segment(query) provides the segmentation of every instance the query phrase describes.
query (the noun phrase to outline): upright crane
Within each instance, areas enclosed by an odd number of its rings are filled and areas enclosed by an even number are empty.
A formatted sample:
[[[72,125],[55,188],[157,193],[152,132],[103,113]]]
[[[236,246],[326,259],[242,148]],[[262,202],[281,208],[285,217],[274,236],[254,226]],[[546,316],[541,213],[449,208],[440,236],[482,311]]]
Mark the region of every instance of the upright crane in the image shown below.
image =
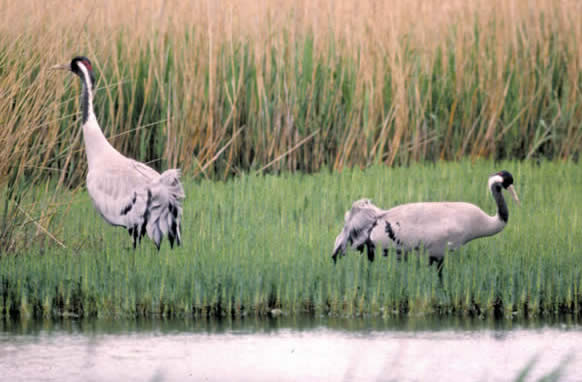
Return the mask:
[[[70,64],[53,66],[53,69],[67,70],[80,77],[82,84],[81,104],[82,114],[82,125],[85,148],[88,164],[88,172],[86,181],[87,189],[95,207],[102,217],[111,225],[125,227],[132,238],[134,249],[146,233],[154,242],[158,250],[164,235],[168,237],[171,247],[181,244],[181,227],[182,205],[185,195],[181,182],[179,169],[170,169],[160,174],[149,166],[127,157],[118,152],[106,139],[97,121],[93,107],[93,92],[95,83],[92,64],[88,58],[80,56],[72,59]]]

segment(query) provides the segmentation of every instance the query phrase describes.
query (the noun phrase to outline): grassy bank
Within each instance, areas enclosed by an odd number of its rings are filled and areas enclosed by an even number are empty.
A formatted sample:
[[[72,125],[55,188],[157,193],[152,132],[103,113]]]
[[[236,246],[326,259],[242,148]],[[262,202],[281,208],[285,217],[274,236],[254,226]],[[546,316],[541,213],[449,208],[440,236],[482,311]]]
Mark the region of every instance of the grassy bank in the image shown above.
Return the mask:
[[[130,239],[125,231],[107,226],[97,215],[84,192],[62,196],[73,203],[70,211],[54,218],[60,230],[52,232],[67,248],[58,248],[50,238],[30,252],[0,257],[0,316],[58,317],[63,315],[96,316],[224,316],[265,315],[277,308],[288,314],[306,312],[344,316],[440,314],[533,317],[582,312],[582,275],[581,262],[582,224],[581,169],[570,163],[534,165],[530,163],[507,162],[499,163],[464,161],[460,163],[416,165],[408,168],[373,167],[365,171],[347,170],[339,174],[264,176],[244,175],[227,182],[187,182],[183,232],[184,246],[171,252],[166,241],[159,254],[150,242],[143,242],[137,251],[130,250]],[[434,269],[427,267],[425,259],[399,263],[392,255],[370,264],[356,252],[350,253],[333,266],[330,256],[335,237],[342,228],[344,213],[354,199],[367,196],[384,207],[411,201],[463,200],[475,203],[492,214],[495,204],[486,189],[487,175],[503,168],[512,172],[523,203],[521,209],[509,200],[510,218],[507,228],[496,237],[474,241],[446,259],[442,288]],[[35,229],[32,224],[22,229]]]

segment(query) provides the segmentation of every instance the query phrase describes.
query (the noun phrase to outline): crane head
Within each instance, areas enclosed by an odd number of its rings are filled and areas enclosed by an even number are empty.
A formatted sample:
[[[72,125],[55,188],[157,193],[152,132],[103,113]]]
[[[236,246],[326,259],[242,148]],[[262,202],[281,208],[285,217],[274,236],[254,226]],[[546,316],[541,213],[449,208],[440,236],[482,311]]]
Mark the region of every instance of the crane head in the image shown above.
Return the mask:
[[[56,65],[51,68],[53,70],[63,70],[70,71],[79,76],[83,81],[85,78],[85,72],[93,90],[95,85],[95,80],[92,65],[90,61],[87,57],[82,56],[78,56],[73,58],[69,64]]]
[[[489,180],[489,186],[496,183],[500,184],[504,189],[508,190],[518,205],[520,205],[520,201],[515,190],[513,186],[513,182],[514,182],[512,174],[505,170],[496,173],[491,176]]]

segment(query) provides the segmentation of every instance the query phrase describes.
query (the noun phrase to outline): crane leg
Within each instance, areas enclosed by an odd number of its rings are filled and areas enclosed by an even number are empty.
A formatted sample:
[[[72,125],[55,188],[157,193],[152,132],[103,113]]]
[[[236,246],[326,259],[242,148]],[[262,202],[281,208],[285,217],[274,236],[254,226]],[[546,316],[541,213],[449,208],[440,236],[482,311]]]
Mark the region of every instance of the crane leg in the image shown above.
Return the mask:
[[[134,251],[136,249],[138,238],[137,226],[135,226],[128,229],[128,231],[129,235],[132,237],[133,247]]]
[[[375,247],[374,243],[369,240],[366,243],[367,256],[369,261],[372,262],[374,261],[375,255]]]
[[[434,264],[436,264],[439,280],[442,285],[442,271],[444,264],[444,257],[441,257],[429,256],[429,266],[431,266]]]
[[[362,255],[365,247],[367,255],[369,261],[373,263],[375,256],[375,246],[373,242],[369,240],[364,243],[365,244],[360,245],[355,249],[361,253]]]

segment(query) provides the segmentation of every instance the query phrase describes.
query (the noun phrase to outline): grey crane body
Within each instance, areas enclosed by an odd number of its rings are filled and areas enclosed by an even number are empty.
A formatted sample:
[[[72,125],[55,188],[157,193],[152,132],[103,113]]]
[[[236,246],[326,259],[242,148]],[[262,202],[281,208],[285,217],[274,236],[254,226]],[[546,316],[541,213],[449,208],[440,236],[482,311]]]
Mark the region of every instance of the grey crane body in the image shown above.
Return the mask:
[[[508,219],[508,211],[501,192],[502,188],[508,189],[517,202],[518,198],[512,185],[513,179],[509,172],[503,171],[490,176],[488,185],[497,204],[497,214],[491,217],[474,204],[462,202],[426,202],[403,204],[388,210],[380,209],[367,199],[362,199],[353,203],[352,207],[346,214],[344,227],[336,239],[332,258],[335,262],[338,255],[343,255],[348,245],[361,251],[366,246],[369,260],[373,262],[376,247],[381,247],[386,252],[393,248],[398,255],[423,250],[428,254],[430,259],[441,264],[446,252],[455,250],[473,239],[494,235],[504,229]]]
[[[87,189],[97,211],[111,225],[125,227],[132,238],[134,249],[141,239],[146,234],[152,239],[158,249],[164,236],[168,236],[171,246],[181,244],[181,230],[182,202],[185,197],[184,191],[179,179],[180,169],[170,169],[161,174],[144,164],[122,155],[107,141],[96,119],[93,108],[93,94],[94,78],[91,63],[86,57],[75,57],[69,65],[59,65],[52,68],[69,70],[80,77],[83,85],[81,100],[83,123],[82,127],[85,147],[88,164]]]

